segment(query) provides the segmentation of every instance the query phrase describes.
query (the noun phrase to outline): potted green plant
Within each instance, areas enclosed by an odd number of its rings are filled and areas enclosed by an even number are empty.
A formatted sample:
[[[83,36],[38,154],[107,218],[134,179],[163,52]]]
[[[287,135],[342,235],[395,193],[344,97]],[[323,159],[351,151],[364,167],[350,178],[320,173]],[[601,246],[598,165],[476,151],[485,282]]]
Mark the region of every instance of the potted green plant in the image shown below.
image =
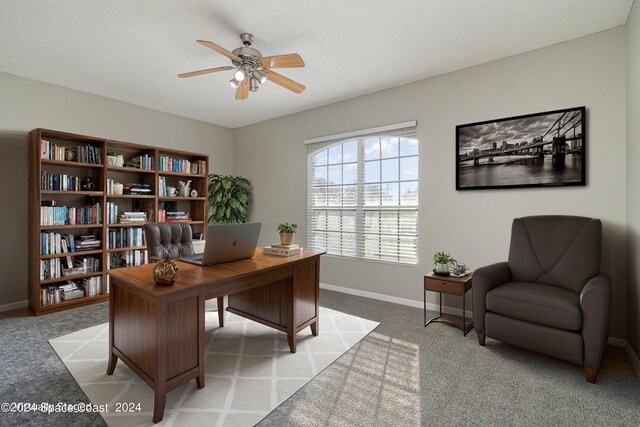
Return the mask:
[[[107,150],[107,164],[110,165],[114,165],[119,167],[123,167],[124,165],[124,160],[123,153],[115,151],[116,150]]]
[[[280,223],[277,228],[278,234],[279,232],[280,240],[282,245],[291,245],[293,242],[294,236],[297,231],[298,225],[294,223],[290,224],[287,222],[283,223]]]
[[[450,264],[454,265],[458,263],[450,254],[443,251],[439,251],[434,253],[433,258],[433,263],[435,267],[435,272],[438,274],[449,274],[449,266]]]
[[[240,176],[225,176],[214,174],[210,174],[208,188],[209,193],[208,197],[209,209],[209,223],[243,223],[247,222],[249,207],[251,196],[250,187],[250,183],[247,179]]]

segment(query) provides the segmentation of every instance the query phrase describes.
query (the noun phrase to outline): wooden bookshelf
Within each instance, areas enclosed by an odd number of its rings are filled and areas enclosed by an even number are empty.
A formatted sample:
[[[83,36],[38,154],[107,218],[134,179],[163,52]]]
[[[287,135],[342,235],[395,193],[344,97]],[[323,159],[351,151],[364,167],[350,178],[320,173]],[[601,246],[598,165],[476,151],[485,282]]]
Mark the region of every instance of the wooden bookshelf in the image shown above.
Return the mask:
[[[107,203],[116,203],[119,213],[137,210],[148,213],[149,221],[157,221],[159,209],[165,209],[167,204],[173,203],[178,211],[188,211],[193,232],[205,233],[208,220],[208,155],[188,152],[45,129],[35,129],[30,134],[29,159],[29,288],[30,308],[36,315],[40,315],[106,301],[108,300],[108,277],[107,254],[130,251],[146,251],[145,245],[131,247],[106,249],[109,229],[141,228],[145,223],[107,224]],[[90,202],[100,205],[101,224],[90,224],[42,225],[40,205],[44,201],[56,201],[58,206],[81,207]],[[41,304],[41,285],[56,285],[71,280],[91,277],[102,277],[102,292],[98,295],[50,304]],[[41,255],[41,232],[67,234],[73,234],[79,242],[79,235],[92,234],[101,240],[101,249]],[[66,264],[66,256],[74,257],[85,256],[96,257],[100,262],[100,272],[80,274],[51,279],[40,279],[40,262],[58,259]],[[96,188],[81,188],[76,191],[45,190],[41,189],[43,171],[51,173],[78,177],[81,183],[86,176],[90,177]],[[178,187],[178,181],[191,180],[191,188],[197,191],[199,197],[159,197],[160,176],[169,185]],[[41,139],[47,140],[59,146],[76,149],[76,160],[41,158]],[[145,161],[153,161],[153,168],[145,169],[107,164],[107,152],[112,150],[122,154],[126,162],[138,156],[147,156]],[[128,183],[148,184],[152,194],[107,194],[109,179],[123,184]],[[189,170],[161,170],[160,157],[178,159],[178,165],[190,163],[201,166],[199,173],[193,173]],[[95,159],[96,163],[78,161],[78,146],[90,145],[101,151]]]

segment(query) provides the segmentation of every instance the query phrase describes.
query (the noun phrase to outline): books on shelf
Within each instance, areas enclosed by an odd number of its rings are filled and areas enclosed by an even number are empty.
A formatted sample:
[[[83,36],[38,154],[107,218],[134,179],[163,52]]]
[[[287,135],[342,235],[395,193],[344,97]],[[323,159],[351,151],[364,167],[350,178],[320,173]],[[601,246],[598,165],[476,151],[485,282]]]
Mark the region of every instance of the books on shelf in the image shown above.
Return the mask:
[[[269,246],[264,247],[264,253],[267,254],[281,256],[289,256],[296,255],[302,253],[303,249],[296,244],[289,245],[273,244]]]
[[[72,253],[76,251],[75,244],[75,238],[73,234],[63,234],[52,232],[41,232],[41,246],[40,255],[46,255]]]
[[[155,166],[154,164],[155,160],[154,156],[151,156],[147,154],[142,154],[144,155],[137,156],[128,161],[125,162],[125,166],[139,169],[148,170],[154,170]]]
[[[41,190],[46,191],[81,191],[81,183],[79,177],[65,174],[52,173],[47,171],[41,171]]]
[[[67,283],[57,284],[41,285],[41,296],[40,294],[41,305],[49,305],[81,298],[97,296],[102,294],[102,276],[94,276],[96,277],[85,278],[72,281],[68,279]]]
[[[112,269],[148,264],[148,252],[143,249],[141,250],[128,250],[117,252],[107,253],[107,270]]]
[[[56,144],[42,138],[40,142],[41,148],[41,159],[67,161],[67,153],[71,151],[75,151],[74,157],[75,159],[70,162],[79,162],[97,164],[101,164],[101,158],[100,149],[89,144],[72,147],[60,145]]]
[[[161,222],[183,222],[190,221],[190,218],[188,213],[184,212],[166,212],[166,210],[163,214],[163,221]]]
[[[143,229],[140,227],[133,227],[131,228],[112,228],[108,230],[107,241],[107,248],[112,249],[128,247],[144,246],[145,243]]]
[[[41,206],[40,219],[40,226],[72,225],[102,224],[102,210],[98,202],[94,205],[87,205],[83,207],[51,206]]]
[[[165,172],[173,172],[187,174],[191,174],[204,175],[206,170],[206,161],[202,160],[191,161],[183,158],[173,157],[161,154],[159,157],[159,170]]]
[[[123,194],[136,195],[152,195],[152,190],[149,184],[131,183],[126,183],[123,187]]]

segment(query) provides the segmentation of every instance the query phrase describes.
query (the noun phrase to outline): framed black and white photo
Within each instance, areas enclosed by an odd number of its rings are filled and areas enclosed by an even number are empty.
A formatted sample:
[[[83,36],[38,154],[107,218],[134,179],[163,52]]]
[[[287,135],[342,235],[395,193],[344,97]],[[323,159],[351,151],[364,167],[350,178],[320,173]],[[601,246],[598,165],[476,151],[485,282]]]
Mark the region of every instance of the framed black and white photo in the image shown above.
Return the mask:
[[[573,108],[525,115],[456,126],[456,190],[586,185],[586,141],[585,106]]]

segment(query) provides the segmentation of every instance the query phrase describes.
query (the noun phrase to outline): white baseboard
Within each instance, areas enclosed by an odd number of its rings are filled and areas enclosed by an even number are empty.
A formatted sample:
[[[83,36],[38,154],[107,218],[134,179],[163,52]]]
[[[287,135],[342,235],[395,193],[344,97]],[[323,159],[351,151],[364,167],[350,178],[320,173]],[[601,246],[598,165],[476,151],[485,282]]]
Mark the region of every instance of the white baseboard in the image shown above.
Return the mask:
[[[633,349],[627,341],[625,341],[625,348],[627,352],[629,358],[635,370],[638,377],[640,378],[640,359],[639,359],[637,354],[635,353]]]
[[[8,311],[28,307],[29,300],[25,300],[8,304],[0,305],[0,312]]]
[[[320,288],[328,290],[379,300],[403,305],[423,309],[423,301],[409,299],[391,296],[384,294],[377,293],[350,288],[334,285],[324,283],[320,283]],[[462,316],[462,309],[443,306],[443,312]],[[427,310],[432,311],[439,311],[439,304],[427,303]],[[469,307],[467,310],[467,316],[470,316],[471,311]]]

